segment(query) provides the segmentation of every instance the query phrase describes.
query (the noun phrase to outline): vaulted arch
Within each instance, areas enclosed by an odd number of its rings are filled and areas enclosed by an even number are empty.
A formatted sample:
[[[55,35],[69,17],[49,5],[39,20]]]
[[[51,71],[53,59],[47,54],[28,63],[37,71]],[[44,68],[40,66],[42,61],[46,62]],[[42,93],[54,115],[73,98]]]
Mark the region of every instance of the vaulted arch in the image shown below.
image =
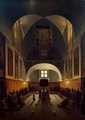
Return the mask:
[[[62,80],[62,76],[60,70],[55,66],[51,64],[47,63],[40,63],[38,64],[37,64],[31,67],[28,71],[26,77],[27,75],[27,80],[28,78],[30,82],[31,81],[30,77],[33,71],[38,70],[44,70],[42,69],[46,70],[44,69],[48,70],[52,70],[55,71],[57,76],[58,76],[58,81],[55,82],[57,82]]]

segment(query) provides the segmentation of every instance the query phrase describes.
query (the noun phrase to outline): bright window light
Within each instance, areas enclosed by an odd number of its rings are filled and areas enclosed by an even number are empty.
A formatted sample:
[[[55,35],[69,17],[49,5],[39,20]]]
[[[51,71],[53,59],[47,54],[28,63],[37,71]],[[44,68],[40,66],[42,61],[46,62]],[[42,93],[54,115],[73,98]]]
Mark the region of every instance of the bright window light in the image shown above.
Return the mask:
[[[42,70],[41,73],[41,77],[47,77],[48,75],[47,74],[47,70]]]
[[[41,71],[41,73],[44,73],[44,71]]]
[[[47,77],[47,74],[45,74],[45,77]]]
[[[47,71],[44,72],[47,73]]]
[[[41,77],[44,77],[43,73],[42,75],[41,73]]]

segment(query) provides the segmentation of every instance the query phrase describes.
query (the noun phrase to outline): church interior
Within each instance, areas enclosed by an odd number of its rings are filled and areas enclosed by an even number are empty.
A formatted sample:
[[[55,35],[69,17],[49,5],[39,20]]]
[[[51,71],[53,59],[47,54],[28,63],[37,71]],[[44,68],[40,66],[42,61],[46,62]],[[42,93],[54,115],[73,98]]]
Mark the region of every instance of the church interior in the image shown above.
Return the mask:
[[[79,118],[79,120],[85,119],[85,59],[85,0],[7,0],[0,0],[0,119],[5,120],[38,120],[48,120],[46,119],[53,120],[71,120],[71,119],[75,120]]]

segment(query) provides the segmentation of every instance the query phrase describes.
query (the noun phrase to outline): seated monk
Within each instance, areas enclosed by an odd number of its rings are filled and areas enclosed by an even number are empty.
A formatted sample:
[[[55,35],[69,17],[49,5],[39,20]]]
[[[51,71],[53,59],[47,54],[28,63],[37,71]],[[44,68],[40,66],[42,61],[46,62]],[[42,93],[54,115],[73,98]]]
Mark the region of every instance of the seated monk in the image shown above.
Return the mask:
[[[67,98],[63,100],[59,106],[59,107],[64,108],[68,106],[69,104],[69,99]]]

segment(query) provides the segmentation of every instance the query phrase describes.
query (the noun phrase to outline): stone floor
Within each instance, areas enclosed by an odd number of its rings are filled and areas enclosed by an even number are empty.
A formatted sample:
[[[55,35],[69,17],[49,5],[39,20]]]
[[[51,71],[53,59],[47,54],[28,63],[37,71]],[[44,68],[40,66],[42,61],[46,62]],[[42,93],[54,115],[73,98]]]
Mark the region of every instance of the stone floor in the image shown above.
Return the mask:
[[[37,100],[33,101],[32,95],[28,98],[25,100],[25,104],[26,103],[24,107],[21,108],[21,110],[17,110],[13,111],[15,110],[11,111],[7,110],[4,117],[3,116],[0,120],[85,120],[85,115],[82,115],[79,108],[73,109],[69,109],[59,108],[58,105],[62,100],[58,95],[54,94],[50,94],[50,100],[47,100],[43,101],[40,99],[39,98],[39,97],[36,93],[36,99]]]

